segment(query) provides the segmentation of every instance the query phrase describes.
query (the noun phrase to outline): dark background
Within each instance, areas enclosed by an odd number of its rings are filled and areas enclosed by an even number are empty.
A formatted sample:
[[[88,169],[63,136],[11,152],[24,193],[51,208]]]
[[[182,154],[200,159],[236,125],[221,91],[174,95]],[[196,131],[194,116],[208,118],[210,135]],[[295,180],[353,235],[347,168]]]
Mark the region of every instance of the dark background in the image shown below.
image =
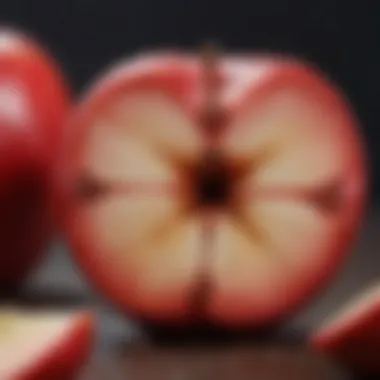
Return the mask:
[[[0,5],[0,21],[23,28],[38,37],[52,50],[63,66],[75,90],[79,91],[106,65],[120,57],[150,48],[169,47],[195,48],[206,38],[215,38],[222,42],[226,50],[271,50],[299,55],[320,66],[346,93],[363,124],[363,128],[369,151],[375,197],[380,197],[380,149],[379,136],[380,114],[377,109],[380,98],[380,2],[371,0],[168,0],[1,0]]]

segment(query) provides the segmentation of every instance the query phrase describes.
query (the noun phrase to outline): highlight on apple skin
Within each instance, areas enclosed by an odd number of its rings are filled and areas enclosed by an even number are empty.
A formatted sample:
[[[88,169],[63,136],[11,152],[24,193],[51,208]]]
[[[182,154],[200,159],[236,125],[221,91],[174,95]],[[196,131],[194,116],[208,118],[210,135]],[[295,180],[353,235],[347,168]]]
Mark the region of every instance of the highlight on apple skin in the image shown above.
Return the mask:
[[[341,309],[334,315],[330,317],[310,336],[309,341],[310,347],[319,352],[334,359],[344,365],[352,369],[362,373],[380,374],[380,305],[380,284],[375,284],[360,293],[352,299]]]
[[[140,56],[120,63],[102,75],[88,91],[73,113],[58,172],[57,190],[64,230],[77,260],[84,271],[100,291],[131,315],[164,324],[210,323],[226,327],[257,327],[283,319],[321,291],[339,268],[356,236],[363,212],[366,194],[366,165],[363,145],[355,117],[340,92],[314,69],[291,59],[260,55],[221,56],[210,50],[201,55],[173,52]]]
[[[0,242],[1,246],[0,259],[0,289],[16,287],[37,263],[41,256],[50,237],[52,228],[51,211],[51,183],[52,167],[69,107],[69,96],[65,80],[56,64],[42,46],[29,36],[13,29],[0,29],[0,176],[1,180],[0,197]]]
[[[93,314],[84,311],[62,312],[33,311],[9,306],[1,306],[0,311],[0,379],[5,380],[72,380],[79,372],[89,358],[93,345],[95,325]]]

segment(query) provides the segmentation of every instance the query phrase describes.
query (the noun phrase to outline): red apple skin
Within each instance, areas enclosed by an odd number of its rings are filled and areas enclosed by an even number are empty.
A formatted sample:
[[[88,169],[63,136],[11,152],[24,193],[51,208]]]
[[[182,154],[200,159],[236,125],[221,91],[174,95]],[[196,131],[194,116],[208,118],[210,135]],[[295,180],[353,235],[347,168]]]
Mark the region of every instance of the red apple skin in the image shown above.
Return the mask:
[[[69,123],[70,129],[57,175],[56,192],[61,211],[60,219],[76,258],[83,270],[100,292],[129,313],[138,317],[160,323],[188,324],[194,321],[194,316],[189,314],[185,285],[168,291],[166,296],[153,298],[146,304],[141,303],[140,294],[134,290],[133,283],[137,272],[126,273],[123,283],[112,282],[113,275],[102,269],[97,259],[99,249],[96,245],[96,238],[90,239],[83,232],[81,223],[77,217],[77,202],[70,191],[73,177],[72,169],[76,164],[78,151],[89,126],[99,112],[118,95],[151,88],[160,89],[174,102],[180,105],[187,116],[196,123],[198,119],[198,112],[202,99],[200,92],[201,79],[195,68],[198,59],[180,54],[164,54],[140,58],[135,61],[122,63],[110,73],[100,78],[87,93],[82,102],[74,112]],[[259,303],[254,307],[247,301],[250,297],[249,291],[241,293],[229,293],[222,290],[211,299],[206,312],[200,319],[222,326],[234,328],[257,327],[278,322],[291,315],[325,287],[337,272],[347,255],[348,249],[355,238],[365,208],[366,192],[366,160],[362,143],[359,136],[348,131],[347,148],[356,151],[350,170],[356,187],[356,195],[350,199],[350,207],[345,212],[345,222],[327,253],[329,259],[321,269],[306,273],[298,278],[297,282],[273,299],[270,308]],[[271,93],[283,85],[294,84],[311,92],[317,101],[323,103],[328,110],[344,121],[348,130],[356,131],[357,122],[337,90],[326,81],[313,68],[295,61],[261,56],[241,56],[226,60],[232,69],[221,98],[229,120],[236,118],[254,102],[258,104],[265,101]],[[232,86],[239,81],[245,83],[245,87],[238,96],[231,97]]]
[[[94,317],[91,313],[86,313],[82,312],[76,319],[69,334],[44,357],[30,367],[26,368],[19,373],[14,377],[5,380],[50,380],[54,379],[61,380],[73,380],[88,360],[94,345],[95,322]]]
[[[0,263],[0,289],[16,287],[39,261],[52,233],[51,184],[52,165],[61,137],[62,130],[69,107],[69,91],[57,65],[38,43],[26,35],[14,30],[2,29],[0,35],[0,137],[2,143],[0,150],[0,176],[2,184],[0,192],[0,242],[1,246]],[[11,108],[6,102],[12,102]],[[8,111],[12,108],[13,114]]]
[[[355,308],[348,312],[339,314],[333,323],[328,323],[315,331],[309,338],[309,346],[313,349],[324,355],[332,358],[341,364],[360,373],[373,374],[380,374],[380,364],[379,360],[380,346],[379,330],[380,322],[380,307],[379,286],[375,297],[367,304],[363,307],[358,304],[352,306]],[[350,312],[355,313],[351,315]]]

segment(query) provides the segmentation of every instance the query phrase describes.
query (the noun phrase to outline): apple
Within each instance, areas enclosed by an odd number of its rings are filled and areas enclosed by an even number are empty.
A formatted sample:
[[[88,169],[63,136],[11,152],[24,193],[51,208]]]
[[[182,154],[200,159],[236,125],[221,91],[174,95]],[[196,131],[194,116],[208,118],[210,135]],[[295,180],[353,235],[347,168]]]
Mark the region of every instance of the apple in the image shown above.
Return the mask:
[[[38,311],[3,305],[0,309],[0,379],[5,380],[71,380],[86,362],[90,354],[94,337],[94,319],[91,313],[84,311],[60,312]]]
[[[69,106],[69,97],[65,82],[57,65],[38,43],[25,34],[11,29],[0,29],[0,176],[1,180],[0,197],[0,243],[1,247],[0,260],[0,290],[18,285],[36,264],[40,258],[51,234],[52,224],[50,207],[52,164],[61,139],[62,130]]]
[[[311,336],[309,340],[310,346],[321,353],[331,357],[353,369],[364,372],[380,373],[379,352],[380,354],[380,284],[375,284],[356,296],[334,315],[328,318]]]
[[[61,221],[69,243],[80,266],[99,290],[131,315],[160,324],[186,324],[197,321],[224,327],[254,327],[282,320],[324,286],[338,269],[356,235],[365,203],[366,177],[364,148],[355,118],[343,97],[324,77],[308,65],[289,59],[261,55],[222,57],[215,52],[207,50],[201,55],[173,52],[142,55],[120,63],[102,75],[90,88],[71,115],[56,176],[57,197],[61,206]]]

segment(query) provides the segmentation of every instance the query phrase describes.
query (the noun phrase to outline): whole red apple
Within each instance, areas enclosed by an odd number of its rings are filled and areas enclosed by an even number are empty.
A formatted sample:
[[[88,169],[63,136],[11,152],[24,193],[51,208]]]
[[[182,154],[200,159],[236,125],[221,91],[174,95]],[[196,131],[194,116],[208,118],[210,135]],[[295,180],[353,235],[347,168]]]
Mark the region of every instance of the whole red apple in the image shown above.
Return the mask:
[[[219,57],[210,50],[203,56],[173,53],[144,56],[122,63],[95,83],[76,110],[71,121],[58,176],[66,232],[80,264],[99,289],[120,306],[141,317],[159,322],[184,323],[197,320],[224,326],[258,326],[282,318],[321,288],[336,271],[355,235],[362,212],[366,185],[365,164],[362,142],[349,107],[331,84],[308,66],[289,59],[261,56]]]
[[[0,209],[0,289],[16,286],[27,275],[41,256],[51,234],[52,224],[50,207],[52,165],[61,137],[61,133],[69,105],[66,85],[57,66],[39,44],[27,36],[13,30],[3,29],[0,34]]]
[[[13,307],[4,307],[0,308],[0,379],[8,380],[71,380],[83,366],[91,353],[94,337],[94,319],[91,313],[79,311],[66,313],[56,312],[46,312],[26,310]]]
[[[380,374],[380,284],[375,284],[359,294],[333,316],[328,318],[311,336],[309,340],[310,347],[326,355],[331,357],[350,368],[365,373]]]

